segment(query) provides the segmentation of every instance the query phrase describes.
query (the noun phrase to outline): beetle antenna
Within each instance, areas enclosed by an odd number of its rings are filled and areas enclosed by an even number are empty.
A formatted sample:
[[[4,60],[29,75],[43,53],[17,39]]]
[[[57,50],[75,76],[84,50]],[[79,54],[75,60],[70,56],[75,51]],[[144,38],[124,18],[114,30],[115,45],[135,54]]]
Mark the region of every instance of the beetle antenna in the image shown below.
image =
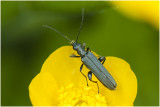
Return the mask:
[[[81,31],[84,19],[84,8],[82,8],[82,19],[81,24],[78,35],[76,39],[76,44],[78,39],[78,38]]]
[[[42,25],[42,26],[50,29],[53,30],[58,33],[65,38],[71,42],[71,40],[66,36],[57,30],[47,25]]]

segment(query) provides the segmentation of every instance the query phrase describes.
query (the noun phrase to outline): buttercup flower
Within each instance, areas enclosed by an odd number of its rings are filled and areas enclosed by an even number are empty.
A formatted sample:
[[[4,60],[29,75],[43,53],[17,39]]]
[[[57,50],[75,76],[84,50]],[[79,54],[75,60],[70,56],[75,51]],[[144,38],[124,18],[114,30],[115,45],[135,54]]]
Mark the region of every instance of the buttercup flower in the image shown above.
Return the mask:
[[[73,50],[72,46],[64,46],[60,48],[59,48],[48,57],[42,67],[41,71],[31,82],[29,86],[29,95],[33,106],[58,106],[56,105],[63,106],[132,106],[136,97],[137,91],[137,81],[136,77],[134,73],[131,69],[129,64],[125,61],[119,58],[113,57],[106,57],[106,60],[104,64],[105,68],[108,70],[115,80],[117,84],[117,86],[116,90],[110,90],[107,88],[93,75],[93,80],[98,81],[100,94],[98,94],[97,84],[93,83],[88,80],[89,86],[88,88],[87,85],[86,80],[80,72],[80,67],[82,63],[81,59],[79,58],[73,58],[69,56],[73,54],[77,55],[76,51]],[[86,76],[89,70],[84,66],[82,70],[82,71]],[[93,52],[97,57],[98,55]]]
[[[118,7],[118,10],[123,13],[132,18],[144,20],[150,23],[157,28],[159,28],[159,2],[158,0],[156,1],[112,1],[111,3]]]

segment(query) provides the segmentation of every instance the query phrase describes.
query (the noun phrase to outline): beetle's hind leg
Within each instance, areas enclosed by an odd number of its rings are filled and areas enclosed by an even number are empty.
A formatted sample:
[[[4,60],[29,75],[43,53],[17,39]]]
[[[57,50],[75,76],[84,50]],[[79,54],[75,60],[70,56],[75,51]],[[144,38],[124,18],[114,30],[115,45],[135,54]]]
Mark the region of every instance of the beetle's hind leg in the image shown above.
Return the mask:
[[[97,81],[93,81],[92,78],[92,72],[90,70],[88,73],[88,77],[90,81],[96,83],[98,88],[98,95],[99,93],[99,86]]]
[[[86,75],[82,73],[83,63],[80,68],[80,71],[85,78],[86,78],[87,86],[89,86],[88,83],[87,76]]]
[[[102,62],[103,65],[106,59],[105,57],[100,57],[97,59],[101,62]]]

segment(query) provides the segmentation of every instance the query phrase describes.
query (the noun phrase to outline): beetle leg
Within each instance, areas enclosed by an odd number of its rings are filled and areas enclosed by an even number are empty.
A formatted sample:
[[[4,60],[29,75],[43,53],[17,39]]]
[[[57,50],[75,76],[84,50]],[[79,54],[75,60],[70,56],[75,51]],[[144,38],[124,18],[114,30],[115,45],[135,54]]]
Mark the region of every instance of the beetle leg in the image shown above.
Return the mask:
[[[78,56],[73,54],[74,55],[70,55],[70,57],[75,57],[73,58],[77,57],[75,58],[80,57],[82,56]]]
[[[88,77],[90,81],[96,83],[98,88],[98,95],[99,93],[99,86],[97,81],[93,81],[92,78],[92,72],[90,70],[88,73]]]
[[[101,62],[102,62],[103,65],[106,59],[105,57],[100,57],[97,59]]]
[[[88,46],[86,51],[91,51],[89,47]]]
[[[87,86],[89,86],[88,83],[88,81],[86,75],[85,75],[81,72],[83,67],[83,63],[80,68],[80,71],[85,78],[86,78]]]

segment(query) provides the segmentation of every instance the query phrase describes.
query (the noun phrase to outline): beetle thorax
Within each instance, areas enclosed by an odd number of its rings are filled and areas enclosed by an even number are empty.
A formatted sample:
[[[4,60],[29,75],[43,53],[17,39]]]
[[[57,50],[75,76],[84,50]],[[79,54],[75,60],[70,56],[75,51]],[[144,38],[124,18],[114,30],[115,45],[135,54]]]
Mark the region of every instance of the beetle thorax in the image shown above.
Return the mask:
[[[77,53],[81,56],[83,56],[87,53],[80,43],[76,43],[73,45],[73,49],[77,51]]]

